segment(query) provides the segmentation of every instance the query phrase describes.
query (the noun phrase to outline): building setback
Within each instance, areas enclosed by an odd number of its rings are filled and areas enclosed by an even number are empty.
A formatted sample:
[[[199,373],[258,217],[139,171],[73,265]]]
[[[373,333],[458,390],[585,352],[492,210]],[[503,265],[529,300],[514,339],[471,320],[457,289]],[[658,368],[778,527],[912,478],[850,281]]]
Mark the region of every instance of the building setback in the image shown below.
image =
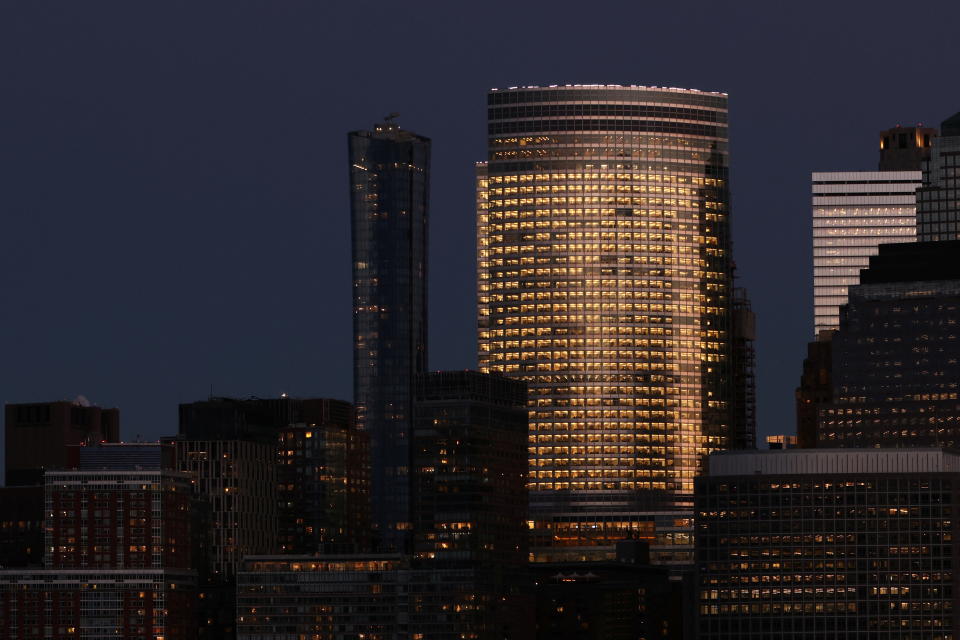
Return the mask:
[[[656,537],[653,554],[656,561],[683,563],[692,560],[688,525],[694,479],[704,455],[732,444],[731,307],[732,271],[729,208],[726,94],[692,90],[609,85],[493,89],[488,96],[488,158],[477,167],[478,333],[480,368],[528,382],[531,439],[529,479],[534,558],[540,562],[613,558],[615,541],[639,534]]]
[[[414,376],[427,368],[427,242],[430,159],[430,139],[402,130],[389,118],[371,130],[348,133],[353,270],[354,394],[358,427],[369,433],[371,466],[371,511],[377,546],[385,551],[410,551],[410,433]]]
[[[953,562],[958,552],[957,510],[960,505],[960,455],[939,449],[793,450],[718,453],[710,457],[708,474],[696,481],[696,562],[699,605],[698,638],[705,640],[800,640],[947,639],[956,637],[958,610],[953,606],[958,586]]]

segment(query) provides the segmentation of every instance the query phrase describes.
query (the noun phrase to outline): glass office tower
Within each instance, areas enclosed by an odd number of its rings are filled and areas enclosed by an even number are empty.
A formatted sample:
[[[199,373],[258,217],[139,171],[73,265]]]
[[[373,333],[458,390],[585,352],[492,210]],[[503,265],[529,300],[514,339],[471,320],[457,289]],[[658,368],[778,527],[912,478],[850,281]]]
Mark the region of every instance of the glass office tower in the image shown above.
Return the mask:
[[[354,349],[354,391],[358,427],[369,432],[370,444],[372,522],[378,546],[381,550],[407,551],[410,540],[410,461],[412,452],[410,434],[414,376],[427,368],[427,239],[430,139],[400,129],[389,119],[372,130],[349,133],[353,271]]]
[[[609,85],[510,88],[488,93],[488,161],[478,165],[478,323],[480,368],[528,381],[532,552],[536,560],[555,561],[613,558],[615,541],[630,537],[654,539],[653,557],[660,562],[689,562],[693,480],[706,453],[728,447],[731,440],[730,395],[731,258],[730,253],[726,94],[692,90]]]
[[[916,241],[916,190],[921,184],[921,171],[839,172],[818,172],[812,174],[813,206],[814,320],[815,336],[824,330],[834,330],[839,327],[840,307],[847,302],[849,288],[859,283],[860,270],[867,268],[871,256],[876,255],[881,244]]]

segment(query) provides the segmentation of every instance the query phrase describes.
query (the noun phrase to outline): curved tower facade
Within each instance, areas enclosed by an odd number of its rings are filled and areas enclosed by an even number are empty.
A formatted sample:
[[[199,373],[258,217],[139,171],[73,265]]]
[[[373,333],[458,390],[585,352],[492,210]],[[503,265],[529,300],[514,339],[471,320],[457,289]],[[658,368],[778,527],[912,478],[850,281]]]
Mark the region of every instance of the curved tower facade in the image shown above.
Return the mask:
[[[532,551],[537,561],[594,559],[611,556],[614,542],[628,537],[652,538],[654,557],[661,562],[690,562],[693,481],[706,454],[729,446],[734,437],[730,411],[731,271],[726,94],[690,90],[607,85],[510,88],[488,94],[488,161],[478,165],[478,318],[480,368],[525,380],[529,385]]]

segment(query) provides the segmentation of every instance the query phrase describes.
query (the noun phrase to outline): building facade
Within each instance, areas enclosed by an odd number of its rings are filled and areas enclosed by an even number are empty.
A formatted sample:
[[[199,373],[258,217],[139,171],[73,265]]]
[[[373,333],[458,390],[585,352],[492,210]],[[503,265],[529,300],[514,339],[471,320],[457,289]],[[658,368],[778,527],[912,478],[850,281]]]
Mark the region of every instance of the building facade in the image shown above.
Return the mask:
[[[192,490],[189,477],[174,469],[172,447],[153,444],[95,444],[71,449],[72,468],[45,472],[44,568],[0,571],[0,638],[104,639],[121,637],[139,640],[169,639],[183,640],[197,638],[197,583]]]
[[[689,517],[693,480],[706,453],[731,446],[730,367],[732,263],[730,253],[726,94],[693,90],[596,85],[516,88],[491,91],[488,96],[488,159],[478,166],[477,208],[479,368],[526,381],[529,385],[531,514],[535,560],[612,559],[615,541],[637,534],[655,536],[654,557],[663,562],[690,562]]]
[[[370,554],[365,555],[293,556],[256,556],[246,558],[238,574],[237,597],[238,614],[237,639],[244,640],[285,637],[321,640],[412,640],[417,637],[410,630],[408,619],[409,594],[411,577],[408,557],[397,554]]]
[[[878,449],[856,450],[821,449],[720,453],[710,457],[708,474],[697,481],[696,507],[697,517],[696,559],[699,603],[698,638],[706,640],[792,639],[841,640],[908,639],[945,640],[956,637],[958,611],[954,605],[958,584],[954,563],[958,553],[957,508],[960,495],[960,455],[937,449]]]
[[[323,399],[302,400],[301,422],[290,424],[279,431],[277,457],[279,549],[282,553],[307,554],[321,552],[354,553],[364,551],[369,544],[369,465],[366,432],[357,431],[354,424],[354,406],[348,402]]]
[[[119,441],[119,410],[95,407],[81,399],[73,402],[63,401],[39,403],[9,404],[5,406],[5,452],[6,486],[39,486],[43,484],[44,470],[65,468],[68,463],[67,454],[69,446],[83,443],[114,442]]]
[[[884,245],[861,276],[861,284],[851,288],[849,303],[844,307],[840,328],[832,338],[832,402],[818,407],[818,446],[847,447],[960,446],[960,336],[957,332],[960,316],[960,240]]]
[[[427,368],[427,242],[430,157],[430,139],[400,129],[390,118],[370,131],[355,131],[348,134],[353,267],[354,395],[358,428],[370,433],[372,520],[379,547],[385,550],[408,551],[410,543],[410,430],[414,376]]]
[[[435,640],[530,638],[533,631],[533,601],[527,569],[527,416],[525,383],[500,376],[469,371],[423,373],[416,379],[413,430],[413,473],[414,588],[410,619],[413,631]]]
[[[916,239],[916,190],[921,184],[921,173],[919,167],[910,171],[846,172],[818,172],[812,174],[813,206],[814,322],[814,334],[839,327],[840,307],[846,303],[849,286],[858,284],[860,271],[868,266],[870,256],[875,255],[879,245],[886,243],[911,242]]]
[[[929,159],[924,165],[923,184],[918,191],[917,230],[920,241],[960,240],[960,111],[941,123],[940,136],[934,140]]]

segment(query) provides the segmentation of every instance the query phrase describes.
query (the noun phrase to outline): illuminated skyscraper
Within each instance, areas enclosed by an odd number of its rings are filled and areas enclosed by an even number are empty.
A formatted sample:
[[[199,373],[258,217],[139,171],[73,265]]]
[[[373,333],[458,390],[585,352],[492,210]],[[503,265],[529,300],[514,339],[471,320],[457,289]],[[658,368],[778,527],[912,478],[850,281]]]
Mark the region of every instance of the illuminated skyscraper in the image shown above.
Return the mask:
[[[916,189],[921,185],[921,171],[911,171],[841,172],[820,172],[812,174],[813,196],[814,329],[817,336],[824,330],[837,329],[839,325],[840,307],[847,302],[848,288],[859,283],[860,271],[868,266],[870,256],[877,254],[879,244],[916,241]]]
[[[514,88],[489,92],[489,160],[477,166],[479,359],[481,369],[525,380],[529,388],[532,551],[537,561],[613,558],[615,541],[629,536],[654,538],[653,559],[662,562],[689,562],[693,480],[706,453],[731,446],[730,365],[732,264],[730,254],[726,94],[692,90],[611,85]]]
[[[915,241],[917,234],[917,188],[921,186],[921,170],[931,153],[931,145],[936,143],[937,131],[919,125],[915,127],[897,127],[880,132],[878,171],[820,172],[812,173],[813,213],[814,313],[814,332],[817,337],[825,330],[836,330],[839,325],[839,307],[847,302],[848,287],[858,284],[860,271],[868,266],[870,256],[876,255],[880,244]]]
[[[354,391],[358,427],[369,432],[370,445],[372,521],[380,549],[386,551],[409,551],[411,518],[410,513],[411,418],[414,374],[425,372],[427,360],[427,241],[430,139],[400,129],[388,119],[370,131],[355,131],[348,134],[350,171],[353,259],[354,360]]]

